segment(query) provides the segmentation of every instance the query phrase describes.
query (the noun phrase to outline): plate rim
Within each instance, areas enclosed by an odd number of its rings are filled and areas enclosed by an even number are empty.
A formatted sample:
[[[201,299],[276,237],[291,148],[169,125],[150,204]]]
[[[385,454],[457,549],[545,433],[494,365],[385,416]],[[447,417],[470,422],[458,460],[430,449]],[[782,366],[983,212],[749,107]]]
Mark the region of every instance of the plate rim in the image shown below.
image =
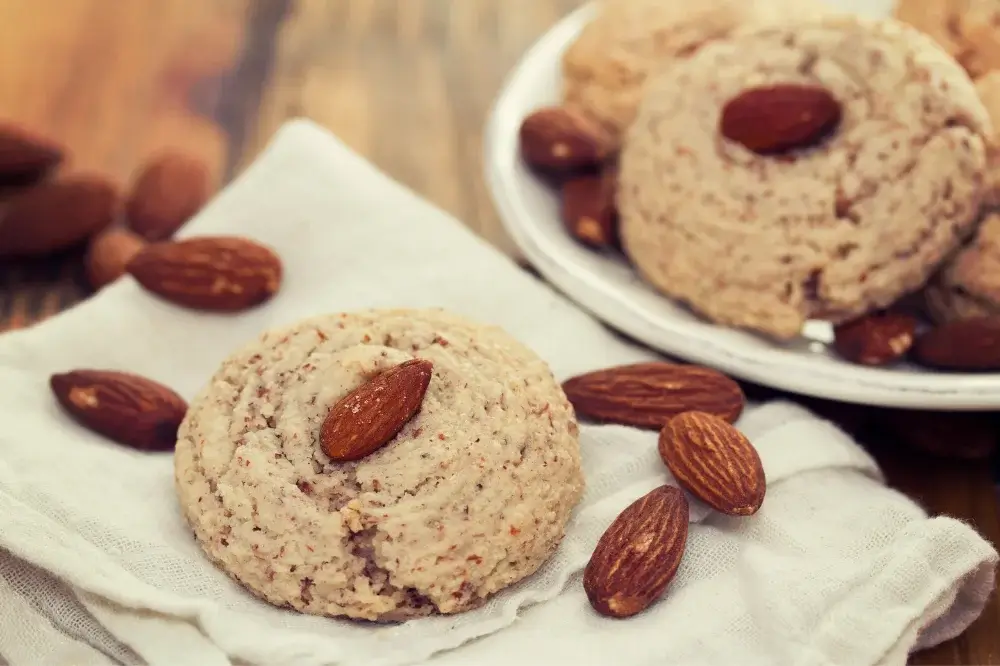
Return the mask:
[[[817,365],[804,355],[775,359],[770,352],[758,360],[718,339],[695,339],[690,328],[714,329],[718,326],[707,322],[661,321],[639,304],[621,298],[620,289],[592,271],[546,246],[545,240],[529,233],[529,226],[521,222],[532,217],[522,202],[509,194],[518,190],[514,178],[519,158],[515,140],[521,119],[506,110],[517,105],[516,93],[531,77],[530,64],[545,58],[558,57],[594,12],[597,4],[590,2],[566,15],[540,36],[522,55],[506,75],[492,103],[484,126],[483,165],[487,187],[505,231],[539,273],[574,303],[615,330],[657,351],[686,361],[708,365],[740,379],[802,395],[853,403],[888,407],[961,411],[982,411],[1000,408],[1000,373],[980,374],[939,373],[932,371],[906,372],[837,364],[839,371]],[[728,332],[753,335],[723,327]],[[767,351],[781,352],[773,344]]]

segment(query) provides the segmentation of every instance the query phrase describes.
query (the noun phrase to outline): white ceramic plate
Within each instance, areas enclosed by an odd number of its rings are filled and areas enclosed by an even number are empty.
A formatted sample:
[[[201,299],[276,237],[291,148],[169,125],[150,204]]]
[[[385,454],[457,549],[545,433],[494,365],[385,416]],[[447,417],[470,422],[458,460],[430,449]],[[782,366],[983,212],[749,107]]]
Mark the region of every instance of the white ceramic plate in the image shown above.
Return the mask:
[[[619,257],[592,251],[577,244],[562,230],[556,195],[529,172],[520,159],[517,138],[520,122],[532,109],[559,102],[561,55],[594,13],[589,4],[565,18],[541,38],[526,54],[511,73],[494,106],[485,131],[485,165],[488,183],[505,227],[528,260],[554,285],[610,326],[665,353],[692,362],[709,365],[745,380],[797,393],[857,403],[899,407],[973,410],[1000,409],[1000,374],[958,374],[934,372],[911,366],[884,369],[860,367],[838,359],[826,349],[832,333],[828,324],[810,323],[799,340],[780,346],[745,332],[705,323],[647,287]],[[829,0],[836,7],[872,16],[887,15],[892,0]]]

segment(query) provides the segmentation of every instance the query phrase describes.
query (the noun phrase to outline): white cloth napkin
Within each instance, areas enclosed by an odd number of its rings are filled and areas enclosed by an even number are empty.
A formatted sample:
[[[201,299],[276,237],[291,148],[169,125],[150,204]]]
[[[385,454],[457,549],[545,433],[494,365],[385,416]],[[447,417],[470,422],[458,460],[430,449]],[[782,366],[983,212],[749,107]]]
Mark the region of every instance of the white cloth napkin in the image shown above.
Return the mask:
[[[205,315],[176,308],[145,293],[130,279],[121,280],[86,303],[29,330],[0,336],[0,654],[13,666],[134,664],[211,666],[237,663],[258,666],[453,664],[793,665],[903,665],[909,650],[955,637],[978,616],[993,585],[997,553],[968,526],[948,518],[930,518],[910,500],[884,486],[874,462],[842,432],[789,403],[752,407],[738,423],[760,450],[769,485],[763,509],[751,519],[724,518],[694,504],[688,548],[680,570],[662,601],[626,622],[600,618],[588,607],[578,575],[597,539],[620,509],[668,477],[654,450],[655,434],[616,426],[584,426],[581,435],[588,489],[559,551],[538,573],[472,613],[379,627],[295,614],[259,602],[206,561],[183,523],[174,497],[171,456],[132,452],[86,431],[61,414],[46,385],[50,373],[83,367],[128,370],[160,380],[191,398],[230,351],[269,327],[321,312],[377,307],[439,306],[503,327],[544,356],[558,377],[655,356],[622,340],[443,214],[392,182],[315,125],[300,120],[284,128],[259,160],[184,230],[184,235],[243,234],[273,246],[284,259],[287,279],[278,297],[260,309],[237,315]]]

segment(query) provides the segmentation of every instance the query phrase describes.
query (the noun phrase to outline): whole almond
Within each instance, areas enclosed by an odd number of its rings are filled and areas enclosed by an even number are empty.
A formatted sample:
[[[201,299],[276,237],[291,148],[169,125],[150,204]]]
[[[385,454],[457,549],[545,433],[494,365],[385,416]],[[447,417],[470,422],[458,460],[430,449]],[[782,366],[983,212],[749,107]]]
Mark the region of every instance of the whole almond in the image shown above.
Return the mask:
[[[601,537],[584,572],[583,585],[591,605],[600,614],[616,618],[632,616],[644,610],[660,597],[675,575],[682,559],[688,535],[689,507],[684,494],[676,487],[666,485],[655,489],[629,506],[620,514]]]
[[[772,154],[815,145],[832,133],[840,123],[843,107],[829,91],[821,86],[789,83],[758,87],[746,90],[730,100],[723,108],[720,121],[720,132],[723,137],[741,144],[752,151],[761,154]]]
[[[25,184],[39,179],[63,160],[64,149],[54,141],[22,127],[3,122],[0,126],[0,185],[12,185]]]
[[[110,182],[97,176],[78,176],[67,179],[42,183],[20,193],[10,200],[7,208],[0,216],[0,257],[26,257],[47,255],[79,244],[110,224],[117,213],[119,202],[119,190]]]
[[[520,145],[522,157],[529,165],[543,172],[561,174],[581,169],[600,166],[614,151],[614,140],[600,125],[573,109],[566,107],[547,107],[534,112],[523,121],[520,130]]]
[[[117,442],[142,450],[161,451],[171,450],[175,447],[177,430],[186,413],[187,404],[178,394],[161,384],[137,375],[114,371],[92,370],[78,370],[50,376],[50,387],[61,406],[78,422],[91,430]]]
[[[869,314],[836,327],[833,348],[843,359],[862,365],[879,366],[887,365],[904,358],[914,343],[917,320],[909,315],[898,313]]]
[[[245,238],[233,237],[201,237],[178,241],[169,241],[148,245],[129,262],[127,270],[145,289],[173,303],[190,308],[222,312],[237,311],[253,307],[269,299],[280,287],[282,275],[281,261],[271,249]]]
[[[92,288],[98,290],[116,280],[126,273],[126,265],[145,247],[145,240],[125,228],[110,228],[98,234],[91,240],[84,260],[85,274]]]
[[[745,436],[731,424],[711,414],[691,411],[674,417],[661,431],[658,444],[661,457],[680,485],[717,511],[728,515],[745,516],[756,513],[763,501],[766,490],[766,482],[761,462],[756,450]]]
[[[168,153],[154,159],[144,166],[135,181],[127,200],[125,212],[129,227],[137,234],[150,241],[160,241],[168,238],[203,207],[210,195],[210,175],[207,167],[202,161],[183,154]]]
[[[993,412],[947,412],[897,409],[874,410],[874,422],[901,445],[943,458],[971,460],[984,460],[990,458],[997,449],[1000,438],[1000,414]]]
[[[736,382],[715,370],[693,365],[682,365],[663,362],[650,362],[615,367],[578,376],[564,382],[563,389],[578,415],[594,420],[659,430],[675,415],[694,410],[711,413],[729,421],[735,421],[742,412],[745,400],[742,390]]]
[[[565,226],[571,235],[584,244],[596,248],[614,247],[618,245],[618,218],[615,200],[616,179],[613,170],[607,170],[599,175],[582,175],[566,180],[562,185],[561,197],[562,201],[562,218]]]
[[[347,395],[333,406],[322,425],[320,436],[321,449],[334,461],[354,461],[369,455],[392,440],[406,424],[419,410],[430,381],[433,367],[430,361],[422,359],[412,359],[380,374]]]
[[[991,371],[1000,370],[1000,317],[983,317],[960,320],[943,324],[926,332],[918,338],[913,350],[913,357],[920,364],[934,368],[964,371]]]

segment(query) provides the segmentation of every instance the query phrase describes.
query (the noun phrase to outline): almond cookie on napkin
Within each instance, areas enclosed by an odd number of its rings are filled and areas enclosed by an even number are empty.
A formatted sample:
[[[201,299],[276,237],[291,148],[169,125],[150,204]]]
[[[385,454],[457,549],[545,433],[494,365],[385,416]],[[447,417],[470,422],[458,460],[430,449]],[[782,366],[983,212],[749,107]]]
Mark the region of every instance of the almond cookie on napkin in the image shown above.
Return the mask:
[[[634,119],[647,75],[663,61],[690,54],[705,43],[729,34],[733,29],[747,24],[817,16],[825,9],[815,0],[700,0],[696,3],[659,0],[606,0],[599,5],[599,12],[565,53],[563,64],[565,102],[577,107],[602,124],[616,136],[620,136]]]
[[[637,121],[626,138],[620,165],[621,234],[625,251],[648,282],[715,322],[757,331],[778,338],[794,338],[809,317],[839,322],[889,304],[923,285],[939,264],[974,230],[982,195],[990,119],[965,71],[928,37],[896,21],[829,17],[816,21],[748,30],[706,46],[690,58],[677,61],[649,84]],[[831,96],[840,120],[831,135],[779,155],[767,154],[723,135],[721,119],[729,103],[772,86],[801,87]]]
[[[545,362],[498,328],[482,326],[437,310],[382,310],[318,317],[266,334],[228,359],[193,404],[180,430],[175,459],[177,486],[183,511],[205,553],[229,574],[267,601],[313,614],[380,620],[398,620],[435,613],[455,613],[478,606],[489,596],[534,572],[555,550],[584,488],[575,414]],[[331,461],[317,441],[331,406],[371,378],[416,357],[434,365],[421,409],[386,446],[355,462]]]

